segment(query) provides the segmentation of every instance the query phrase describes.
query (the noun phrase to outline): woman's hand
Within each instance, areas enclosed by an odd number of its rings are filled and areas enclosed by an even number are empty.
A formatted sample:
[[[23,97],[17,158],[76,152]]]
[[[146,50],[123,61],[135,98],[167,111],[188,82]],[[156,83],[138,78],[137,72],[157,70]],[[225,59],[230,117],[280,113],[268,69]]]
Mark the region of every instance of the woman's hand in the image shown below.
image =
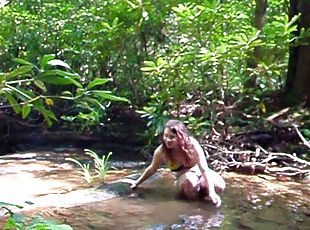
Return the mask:
[[[216,208],[219,208],[221,205],[221,200],[220,196],[219,196],[215,193],[211,194],[208,194],[210,195],[205,198],[207,200],[211,200],[213,204],[214,204]]]
[[[128,178],[124,178],[120,180],[123,184],[124,183],[128,184],[128,185],[131,189],[135,189],[138,185],[136,180]]]
[[[136,189],[138,185],[137,185],[136,181],[135,181],[131,183],[130,188],[132,189]]]

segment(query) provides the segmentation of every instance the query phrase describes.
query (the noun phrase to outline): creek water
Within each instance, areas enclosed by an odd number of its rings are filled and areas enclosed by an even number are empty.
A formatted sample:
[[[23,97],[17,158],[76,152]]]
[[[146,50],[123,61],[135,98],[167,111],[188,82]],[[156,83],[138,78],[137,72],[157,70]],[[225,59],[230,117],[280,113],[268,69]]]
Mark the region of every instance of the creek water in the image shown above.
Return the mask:
[[[153,230],[166,229],[256,229],[282,229],[280,230],[295,229],[305,230],[310,228],[310,213],[309,206],[310,196],[309,183],[282,182],[266,175],[242,175],[234,173],[224,173],[223,176],[227,183],[227,187],[222,196],[222,207],[217,209],[207,202],[196,202],[181,200],[176,197],[177,192],[173,184],[173,176],[169,171],[162,169],[135,191],[130,190],[128,184],[121,182],[121,178],[138,175],[147,163],[133,160],[119,161],[111,161],[116,170],[110,171],[106,179],[107,184],[97,183],[87,185],[78,173],[80,169],[64,159],[69,156],[77,158],[81,156],[80,150],[61,150],[27,152],[0,157],[0,201],[22,205],[23,209],[14,209],[14,211],[31,217],[40,216],[46,219],[68,224],[77,229],[149,229]],[[5,218],[0,219],[0,227],[4,225]]]

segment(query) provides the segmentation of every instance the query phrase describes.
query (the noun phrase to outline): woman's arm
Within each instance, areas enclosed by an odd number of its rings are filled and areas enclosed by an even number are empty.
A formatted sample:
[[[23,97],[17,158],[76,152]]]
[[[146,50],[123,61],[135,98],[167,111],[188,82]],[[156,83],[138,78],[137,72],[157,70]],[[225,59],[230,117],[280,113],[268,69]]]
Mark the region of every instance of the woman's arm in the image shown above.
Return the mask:
[[[216,207],[220,207],[221,203],[221,198],[216,194],[215,189],[215,185],[214,178],[212,175],[211,170],[208,166],[206,158],[204,154],[204,152],[201,146],[195,138],[191,138],[191,140],[198,154],[198,165],[201,172],[207,184],[210,199],[211,199],[214,204],[216,204]]]
[[[146,180],[156,172],[159,167],[161,162],[162,162],[163,157],[162,156],[162,145],[161,145],[155,150],[154,155],[151,164],[147,167],[143,173],[131,186],[131,188],[135,188]]]

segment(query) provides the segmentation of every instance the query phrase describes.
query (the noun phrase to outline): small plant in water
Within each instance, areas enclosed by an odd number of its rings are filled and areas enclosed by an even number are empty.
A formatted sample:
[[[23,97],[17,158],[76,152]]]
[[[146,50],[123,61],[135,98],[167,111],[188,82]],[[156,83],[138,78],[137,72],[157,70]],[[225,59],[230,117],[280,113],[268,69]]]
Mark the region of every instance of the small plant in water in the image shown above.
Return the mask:
[[[96,174],[99,178],[104,180],[110,167],[109,160],[109,159],[112,154],[112,152],[110,152],[106,155],[104,155],[100,158],[95,152],[89,149],[85,149],[85,154],[86,154],[91,157],[94,163],[95,170]],[[66,158],[66,160],[73,162],[80,166],[82,170],[83,179],[88,183],[94,182],[93,181],[94,177],[92,175],[90,165],[89,163],[82,163],[79,161],[73,158]]]
[[[64,160],[66,160],[76,163],[82,170],[83,179],[88,183],[91,183],[93,180],[93,178],[91,174],[90,164],[88,163],[82,163],[77,160],[73,158],[67,158]]]
[[[110,167],[109,160],[109,159],[112,154],[112,152],[109,152],[106,157],[106,155],[103,155],[101,159],[94,151],[93,151],[89,149],[84,149],[85,153],[93,158],[95,169],[96,172],[99,177],[100,178],[104,180]]]

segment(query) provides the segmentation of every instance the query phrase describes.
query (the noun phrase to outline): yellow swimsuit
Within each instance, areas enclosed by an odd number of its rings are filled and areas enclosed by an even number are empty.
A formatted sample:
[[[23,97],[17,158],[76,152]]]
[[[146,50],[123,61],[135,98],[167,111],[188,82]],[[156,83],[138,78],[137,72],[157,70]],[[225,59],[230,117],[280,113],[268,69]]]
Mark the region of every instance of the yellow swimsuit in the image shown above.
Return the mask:
[[[168,163],[168,168],[173,172],[181,171],[182,170],[188,168],[183,165],[183,164],[181,165],[176,162],[171,161],[171,162]]]

